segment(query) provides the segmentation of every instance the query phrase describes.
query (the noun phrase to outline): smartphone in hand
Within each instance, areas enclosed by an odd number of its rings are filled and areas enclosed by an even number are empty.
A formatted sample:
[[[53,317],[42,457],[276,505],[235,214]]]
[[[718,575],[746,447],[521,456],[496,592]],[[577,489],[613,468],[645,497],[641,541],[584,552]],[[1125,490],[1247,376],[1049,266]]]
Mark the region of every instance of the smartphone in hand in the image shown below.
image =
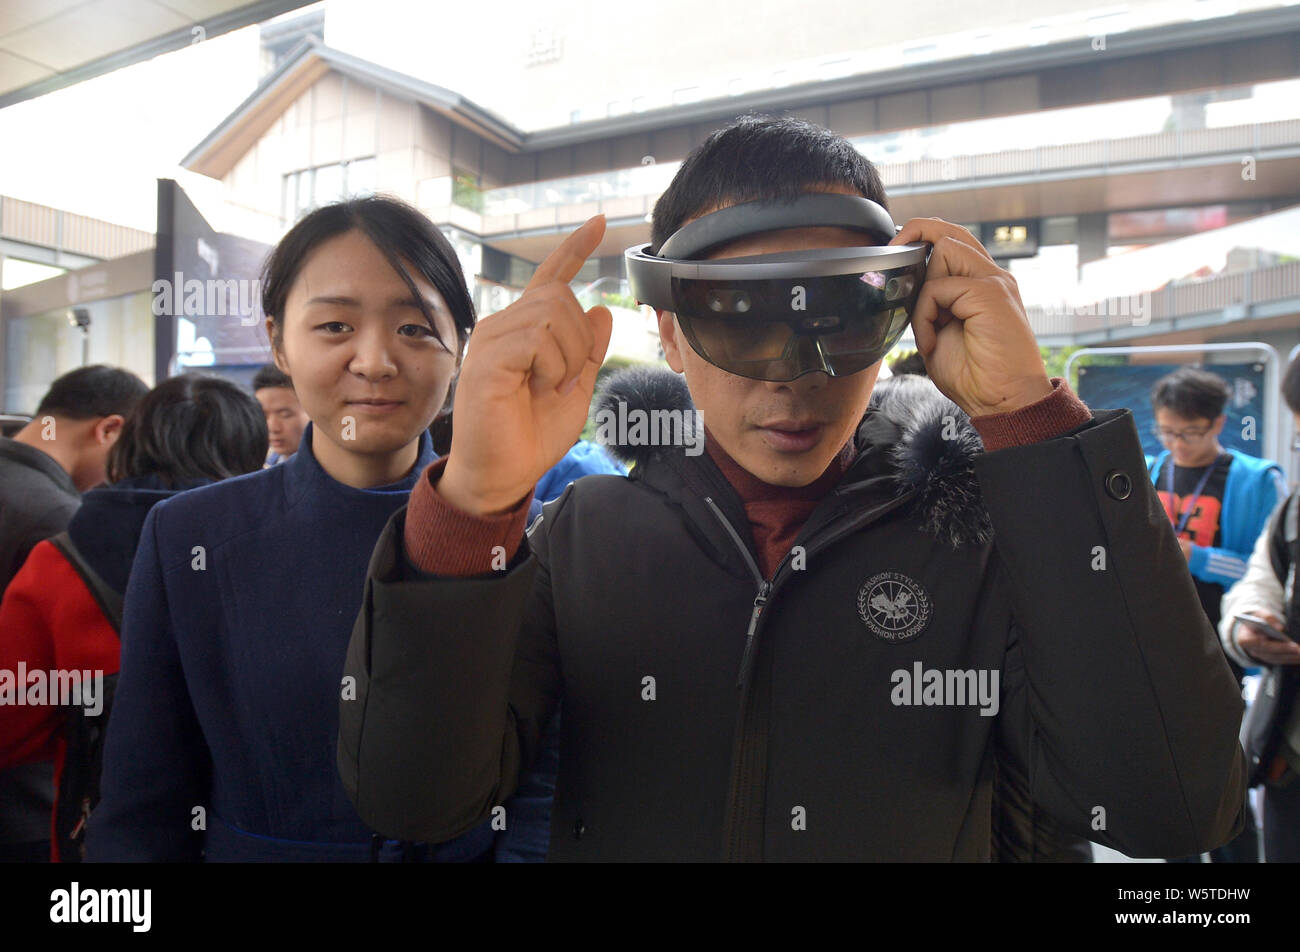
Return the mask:
[[[1290,641],[1294,643],[1294,640],[1262,618],[1248,613],[1239,613],[1234,615],[1234,620],[1248,623],[1260,630],[1263,634],[1272,639],[1282,641]]]

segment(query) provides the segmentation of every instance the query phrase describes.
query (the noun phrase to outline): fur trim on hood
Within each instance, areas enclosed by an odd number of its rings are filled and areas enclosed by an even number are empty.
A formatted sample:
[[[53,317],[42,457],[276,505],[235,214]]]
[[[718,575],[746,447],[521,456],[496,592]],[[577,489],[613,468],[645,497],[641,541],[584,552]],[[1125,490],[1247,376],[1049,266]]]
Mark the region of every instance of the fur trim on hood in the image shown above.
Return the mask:
[[[925,378],[911,375],[880,382],[857,434],[858,452],[866,450],[867,422],[878,414],[899,430],[887,453],[901,491],[917,490],[914,506],[928,535],[954,548],[969,544],[987,544],[993,531],[974,470],[974,461],[983,451],[983,443],[966,414]],[[659,367],[635,366],[611,374],[596,395],[591,414],[597,422],[629,419],[639,410],[642,417],[661,410],[661,425],[681,426],[681,439],[672,440],[677,445],[703,444],[703,426],[682,376]],[[629,441],[619,427],[601,426],[596,438],[610,453],[628,465],[645,464],[665,450],[664,444],[649,440]]]
[[[926,533],[956,549],[965,544],[984,544],[992,539],[992,523],[984,506],[973,462],[984,450],[982,440],[965,413],[927,378],[916,375],[902,375],[878,382],[870,400],[868,413],[875,409],[902,430],[889,454],[897,469],[896,481],[906,489],[918,489],[918,507]]]

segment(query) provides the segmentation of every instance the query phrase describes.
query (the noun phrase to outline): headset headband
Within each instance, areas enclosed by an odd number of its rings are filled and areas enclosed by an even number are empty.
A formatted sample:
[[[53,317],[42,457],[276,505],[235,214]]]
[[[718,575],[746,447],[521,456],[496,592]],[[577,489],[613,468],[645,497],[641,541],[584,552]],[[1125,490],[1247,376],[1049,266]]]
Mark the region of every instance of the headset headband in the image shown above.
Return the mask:
[[[733,281],[794,277],[812,278],[902,268],[926,262],[930,247],[927,243],[887,245],[898,231],[885,208],[862,196],[820,192],[803,194],[788,202],[749,202],[714,211],[682,227],[664,242],[659,255],[651,254],[649,243],[626,249],[625,258],[630,289],[637,301],[658,309],[673,310],[673,279]],[[866,232],[879,244],[844,248],[820,248],[719,259],[702,259],[698,256],[722,244],[754,234],[801,227],[840,227]]]
[[[837,193],[805,193],[788,202],[755,201],[727,207],[701,217],[687,224],[667,239],[661,247],[658,256],[662,258],[691,259],[723,243],[754,234],[781,229],[804,227],[840,227],[870,232],[885,243],[896,235],[895,225],[887,211],[877,203],[860,196]]]

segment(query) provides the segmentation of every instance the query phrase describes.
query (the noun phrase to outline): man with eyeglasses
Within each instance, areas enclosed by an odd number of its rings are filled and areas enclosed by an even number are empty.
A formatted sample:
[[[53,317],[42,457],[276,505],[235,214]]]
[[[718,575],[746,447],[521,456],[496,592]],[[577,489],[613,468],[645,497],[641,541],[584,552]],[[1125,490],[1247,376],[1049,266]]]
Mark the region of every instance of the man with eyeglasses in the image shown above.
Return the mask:
[[[1225,407],[1231,391],[1219,376],[1194,367],[1184,367],[1160,379],[1151,390],[1156,422],[1154,432],[1167,449],[1147,461],[1157,494],[1175,530],[1205,612],[1213,625],[1219,625],[1221,600],[1227,590],[1244,575],[1252,547],[1279,501],[1286,496],[1285,480],[1278,464],[1222,445],[1218,440],[1227,422]],[[1257,862],[1258,836],[1249,803],[1246,808],[1246,827],[1232,842],[1211,852],[1213,862]],[[1228,661],[1240,685],[1246,672],[1230,655]],[[1199,855],[1179,861],[1199,862]]]

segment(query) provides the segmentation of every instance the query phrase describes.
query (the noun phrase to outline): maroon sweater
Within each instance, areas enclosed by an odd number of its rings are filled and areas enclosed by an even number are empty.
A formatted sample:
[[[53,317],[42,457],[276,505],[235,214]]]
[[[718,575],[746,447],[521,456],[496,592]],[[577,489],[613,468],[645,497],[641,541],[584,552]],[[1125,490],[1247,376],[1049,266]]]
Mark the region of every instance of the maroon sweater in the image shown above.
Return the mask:
[[[434,489],[445,464],[445,457],[430,464],[412,492],[406,516],[404,543],[409,560],[422,571],[446,577],[465,577],[490,572],[494,547],[500,545],[512,559],[522,539],[530,500],[527,496],[513,509],[497,516],[477,517],[449,505]],[[820,499],[835,486],[854,456],[851,441],[816,480],[805,487],[784,487],[767,484],[745,470],[707,436],[705,442],[707,452],[742,499],[763,573],[769,578]],[[1052,378],[1053,394],[1018,410],[972,418],[971,423],[981,436],[986,452],[1051,439],[1091,420],[1091,413],[1063,378]]]

